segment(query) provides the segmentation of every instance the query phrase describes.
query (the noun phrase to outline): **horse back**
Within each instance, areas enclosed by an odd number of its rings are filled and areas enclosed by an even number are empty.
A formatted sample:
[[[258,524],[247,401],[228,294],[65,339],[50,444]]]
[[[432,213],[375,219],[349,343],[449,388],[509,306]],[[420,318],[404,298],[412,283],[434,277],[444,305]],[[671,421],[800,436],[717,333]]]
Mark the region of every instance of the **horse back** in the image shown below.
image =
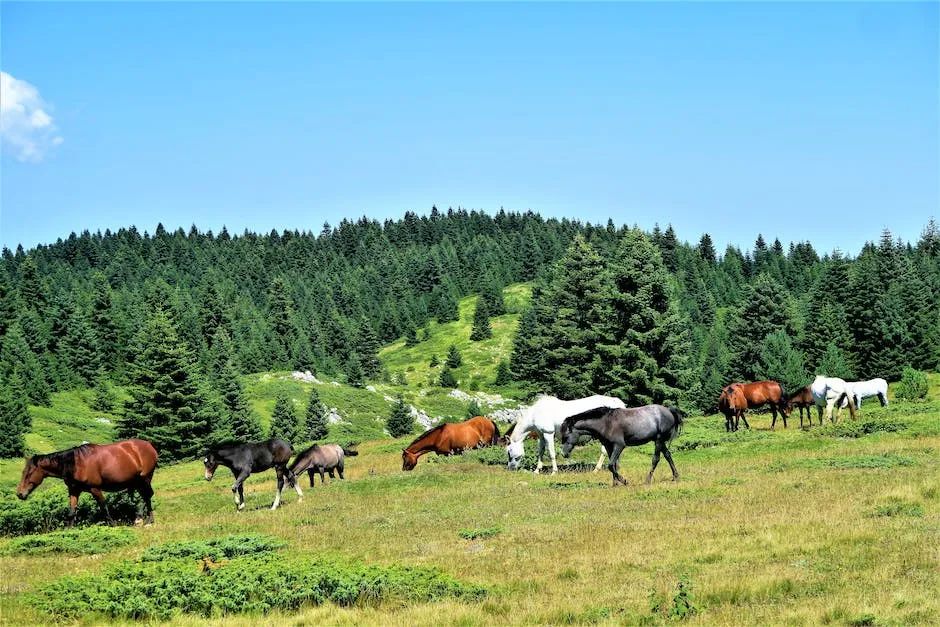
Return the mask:
[[[748,406],[754,407],[768,403],[777,404],[783,402],[783,388],[778,382],[769,380],[761,381],[743,384],[740,387],[746,399]]]
[[[151,443],[144,440],[132,439],[105,445],[89,444],[76,450],[71,480],[93,487],[120,487],[134,482],[141,478],[150,478],[154,472],[159,456]]]

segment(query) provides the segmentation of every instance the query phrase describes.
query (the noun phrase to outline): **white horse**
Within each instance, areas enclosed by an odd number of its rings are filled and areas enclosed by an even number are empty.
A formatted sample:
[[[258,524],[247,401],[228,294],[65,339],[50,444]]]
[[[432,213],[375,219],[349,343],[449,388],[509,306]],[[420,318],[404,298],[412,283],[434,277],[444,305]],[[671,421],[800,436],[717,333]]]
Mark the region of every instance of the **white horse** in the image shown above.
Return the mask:
[[[856,419],[855,404],[848,384],[842,378],[828,377],[817,375],[810,387],[818,412],[820,421],[822,425],[822,404],[826,405],[826,416],[832,422],[836,422],[832,417],[833,407],[844,399],[846,400],[853,420]],[[841,413],[841,406],[837,414],[837,419]]]
[[[878,397],[882,407],[888,406],[888,384],[883,378],[876,378],[868,381],[852,382],[847,382],[848,387],[855,402],[856,408],[861,408],[862,400],[869,397],[876,396]],[[848,406],[848,398],[842,401],[841,408]]]
[[[552,396],[542,396],[526,411],[507,437],[508,469],[513,470],[519,468],[524,454],[524,440],[529,432],[534,431],[539,434],[536,474],[542,469],[544,452],[548,450],[551,461],[553,475],[557,473],[557,468],[554,438],[566,418],[601,408],[618,409],[627,408],[621,399],[609,396],[596,395],[571,401],[564,401]],[[602,449],[595,471],[602,467],[605,454]]]

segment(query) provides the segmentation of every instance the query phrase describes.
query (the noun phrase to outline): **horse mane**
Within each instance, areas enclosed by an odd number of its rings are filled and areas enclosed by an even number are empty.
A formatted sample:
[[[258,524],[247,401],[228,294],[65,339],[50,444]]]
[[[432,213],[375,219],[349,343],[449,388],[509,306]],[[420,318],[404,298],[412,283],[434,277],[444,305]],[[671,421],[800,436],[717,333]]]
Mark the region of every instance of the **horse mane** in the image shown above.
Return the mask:
[[[440,431],[446,426],[451,423],[442,423],[424,432],[412,441],[409,445],[409,447],[415,444],[426,437],[435,432]]]
[[[55,466],[57,472],[59,472],[63,475],[70,475],[74,473],[76,453],[81,453],[86,451],[90,447],[89,443],[85,443],[71,448],[46,454],[38,454],[33,456],[32,461],[38,465],[43,462],[47,462]]]
[[[598,407],[567,417],[562,424],[570,426],[581,420],[592,418],[600,418],[608,413],[616,410],[615,408],[603,407]]]

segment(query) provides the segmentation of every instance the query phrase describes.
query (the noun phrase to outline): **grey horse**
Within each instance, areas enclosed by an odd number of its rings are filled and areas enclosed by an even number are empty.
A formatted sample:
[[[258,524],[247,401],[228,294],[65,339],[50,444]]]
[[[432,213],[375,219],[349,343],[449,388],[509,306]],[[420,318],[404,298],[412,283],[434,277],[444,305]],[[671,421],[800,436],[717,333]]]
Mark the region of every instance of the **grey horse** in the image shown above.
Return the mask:
[[[334,470],[339,472],[340,479],[344,479],[344,460],[346,456],[357,456],[358,452],[350,448],[348,449],[336,444],[327,444],[323,445],[314,445],[298,454],[290,466],[291,472],[299,476],[305,471],[309,474],[310,488],[314,488],[314,472],[320,473],[321,483],[325,483],[325,473],[329,474],[331,479],[335,479]]]
[[[595,410],[571,417],[565,420],[561,427],[562,455],[567,458],[582,436],[588,436],[599,440],[607,452],[609,459],[608,469],[612,472],[613,485],[621,484],[626,485],[627,481],[619,474],[619,457],[626,446],[637,446],[650,442],[655,442],[651,468],[646,483],[651,483],[660,455],[664,455],[672,471],[674,481],[678,480],[679,476],[666,444],[679,434],[683,420],[683,413],[676,408],[653,404],[635,408],[604,410]]]

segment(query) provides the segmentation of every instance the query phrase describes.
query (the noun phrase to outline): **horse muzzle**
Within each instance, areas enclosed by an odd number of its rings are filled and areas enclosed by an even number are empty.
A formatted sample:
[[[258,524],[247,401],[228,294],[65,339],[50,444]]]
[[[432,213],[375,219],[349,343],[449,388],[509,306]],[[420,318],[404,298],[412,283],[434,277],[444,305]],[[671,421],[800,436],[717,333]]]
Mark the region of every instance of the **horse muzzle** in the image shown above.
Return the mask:
[[[214,472],[210,472],[209,470],[206,470],[204,474],[205,478],[208,482],[212,480],[214,476]]]
[[[16,493],[17,497],[21,500],[26,500],[29,494],[28,492],[23,492],[18,490]]]

